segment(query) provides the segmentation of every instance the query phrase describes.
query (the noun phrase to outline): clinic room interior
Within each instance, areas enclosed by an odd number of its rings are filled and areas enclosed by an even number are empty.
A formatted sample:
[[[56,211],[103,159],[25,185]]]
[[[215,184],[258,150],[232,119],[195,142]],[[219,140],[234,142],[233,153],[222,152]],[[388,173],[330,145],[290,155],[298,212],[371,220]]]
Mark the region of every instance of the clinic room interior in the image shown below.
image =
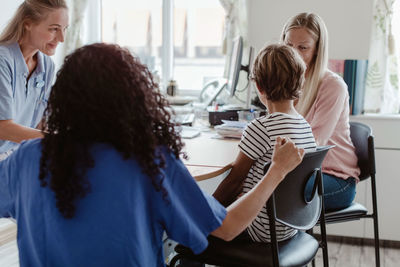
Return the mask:
[[[212,195],[230,171],[238,153],[242,153],[244,140],[251,134],[248,125],[269,113],[253,70],[258,53],[267,45],[284,43],[298,52],[295,44],[281,34],[289,18],[303,12],[317,14],[326,25],[328,50],[327,69],[349,89],[345,93],[349,102],[344,110],[348,132],[355,148],[361,173],[355,179],[355,197],[346,209],[319,211],[317,218],[306,232],[319,244],[312,257],[303,266],[400,266],[400,214],[398,210],[400,181],[397,167],[400,157],[400,0],[283,0],[279,1],[263,0],[67,0],[69,21],[64,40],[51,57],[55,65],[55,73],[62,68],[64,58],[81,47],[95,43],[114,43],[127,49],[147,67],[169,105],[170,118],[181,137],[188,157],[181,160],[202,190]],[[17,238],[17,220],[0,217],[0,266],[8,267],[21,266]],[[181,246],[164,234],[163,241],[164,266],[193,266],[184,264],[170,265],[179,254],[187,252],[174,247]],[[0,11],[0,33],[23,0],[2,0]],[[367,137],[356,136],[355,129],[361,125],[367,132]],[[328,155],[342,144],[328,141]],[[313,118],[302,113],[314,132]],[[274,246],[268,244],[274,267],[275,261]],[[366,162],[361,162],[360,148],[366,151]],[[286,260],[276,249],[282,267]],[[231,266],[211,262],[205,266]],[[324,112],[333,113],[338,110],[324,107]],[[332,122],[326,121],[318,124],[328,126]],[[279,200],[275,208],[279,217]],[[330,113],[330,118],[340,117]]]

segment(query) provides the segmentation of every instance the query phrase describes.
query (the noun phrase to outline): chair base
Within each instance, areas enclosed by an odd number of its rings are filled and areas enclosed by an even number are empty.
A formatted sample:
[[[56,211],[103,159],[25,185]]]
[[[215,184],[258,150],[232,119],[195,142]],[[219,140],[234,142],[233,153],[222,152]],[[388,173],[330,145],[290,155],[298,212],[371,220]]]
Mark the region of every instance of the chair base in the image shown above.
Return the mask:
[[[178,257],[193,260],[204,263],[222,266],[236,267],[253,266],[273,266],[270,244],[265,243],[247,242],[247,244],[242,240],[235,240],[227,242],[215,237],[209,236],[209,245],[203,253],[196,255],[189,249],[179,244],[174,250],[178,253]],[[309,234],[299,231],[294,237],[289,240],[279,242],[279,258],[280,266],[305,266],[315,257],[319,245],[316,239]]]
[[[368,210],[361,204],[354,201],[350,206],[344,209],[336,211],[325,213],[325,223],[327,224],[336,223],[340,223],[350,221],[361,220],[359,219],[369,218],[373,219],[374,223],[374,241],[376,266],[378,267],[380,266],[379,243],[379,236],[377,222],[377,215],[373,214],[368,214]],[[321,242],[321,247],[326,246],[327,243]],[[324,255],[324,258],[327,258],[327,255]],[[324,252],[327,254],[327,251]],[[316,223],[319,224],[320,222]]]

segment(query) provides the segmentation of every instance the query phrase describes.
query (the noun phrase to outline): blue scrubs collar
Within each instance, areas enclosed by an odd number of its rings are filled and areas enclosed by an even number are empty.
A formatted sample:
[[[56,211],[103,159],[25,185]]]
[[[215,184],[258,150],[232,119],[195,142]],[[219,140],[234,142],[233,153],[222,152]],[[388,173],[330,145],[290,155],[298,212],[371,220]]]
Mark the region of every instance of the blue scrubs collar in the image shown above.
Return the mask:
[[[23,56],[22,52],[18,43],[14,43],[10,45],[10,51],[13,53],[12,58],[14,58],[16,63],[15,65],[16,71],[16,73],[22,73],[26,78],[29,72],[28,68]]]
[[[18,43],[13,43],[15,44],[10,45],[12,53],[14,54],[15,62],[16,60],[16,65],[17,73],[22,73],[26,80],[29,74],[29,70],[23,56],[22,52]],[[32,74],[36,75],[45,72],[44,63],[44,58],[42,52],[38,51],[36,54],[37,58],[37,65],[35,69]]]

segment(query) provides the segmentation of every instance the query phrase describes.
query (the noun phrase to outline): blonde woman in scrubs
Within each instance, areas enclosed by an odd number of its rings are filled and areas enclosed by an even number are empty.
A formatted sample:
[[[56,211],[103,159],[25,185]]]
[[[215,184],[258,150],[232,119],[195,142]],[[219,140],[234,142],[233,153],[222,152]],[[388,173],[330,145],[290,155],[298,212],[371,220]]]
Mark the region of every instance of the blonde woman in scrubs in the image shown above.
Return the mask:
[[[38,128],[45,110],[54,75],[54,64],[50,57],[54,54],[59,43],[64,41],[65,31],[68,25],[68,12],[66,2],[62,0],[25,0],[19,7],[13,17],[0,35],[0,160],[6,158],[23,140],[43,137],[43,133]]]

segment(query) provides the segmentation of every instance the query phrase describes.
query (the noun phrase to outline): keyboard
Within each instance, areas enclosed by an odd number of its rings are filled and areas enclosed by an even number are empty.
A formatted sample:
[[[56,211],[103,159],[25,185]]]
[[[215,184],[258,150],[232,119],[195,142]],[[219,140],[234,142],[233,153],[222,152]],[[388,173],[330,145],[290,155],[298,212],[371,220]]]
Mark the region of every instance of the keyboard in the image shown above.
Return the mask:
[[[190,96],[167,96],[167,99],[171,105],[185,105],[194,101],[198,100],[198,97]]]
[[[171,107],[175,113],[176,114],[187,114],[194,113],[194,108],[189,105],[179,106],[175,105],[171,105]]]
[[[191,127],[187,126],[180,126],[181,129],[179,131],[180,136],[184,139],[189,139],[194,138],[200,135],[200,131]]]
[[[176,114],[173,119],[177,124],[191,126],[193,122],[195,117],[194,113],[187,113],[183,114]]]

